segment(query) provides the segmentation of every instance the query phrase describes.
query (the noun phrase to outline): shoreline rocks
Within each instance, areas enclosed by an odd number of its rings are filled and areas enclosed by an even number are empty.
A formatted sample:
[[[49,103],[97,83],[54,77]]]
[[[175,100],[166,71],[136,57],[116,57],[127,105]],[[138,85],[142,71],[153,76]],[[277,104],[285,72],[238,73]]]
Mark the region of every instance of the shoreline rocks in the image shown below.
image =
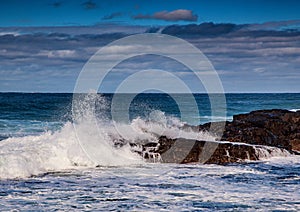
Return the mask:
[[[254,161],[259,160],[263,157],[278,155],[300,154],[300,111],[296,112],[292,112],[287,110],[274,109],[272,110],[263,110],[253,111],[246,114],[234,115],[232,122],[226,121],[223,135],[219,141],[204,141],[184,139],[184,138],[171,139],[164,136],[161,136],[157,145],[151,144],[149,149],[149,144],[143,145],[143,152],[148,153],[143,155],[145,159],[159,158],[162,162],[169,163],[195,163],[202,162],[208,164],[216,164],[239,163],[249,160]],[[185,129],[189,128],[195,131],[209,131],[211,122],[197,126],[184,126]]]
[[[224,133],[221,140],[225,140],[233,142],[241,142],[250,144],[271,146],[275,147],[282,148],[293,151],[300,151],[300,111],[296,112],[292,112],[287,110],[281,110],[276,109],[272,110],[260,110],[251,112],[246,114],[242,114],[233,116],[233,121],[226,124]]]
[[[142,151],[147,152],[144,156],[144,158],[154,162],[158,160],[164,163],[195,163],[214,164],[218,164],[222,165],[230,163],[242,163],[246,161],[257,161],[263,158],[266,158],[274,156],[286,156],[294,153],[282,148],[281,148],[258,145],[254,145],[239,143],[216,141],[205,141],[189,139],[177,138],[179,139],[170,139],[164,136],[160,136],[158,145],[152,144],[152,148],[148,149],[144,146]]]

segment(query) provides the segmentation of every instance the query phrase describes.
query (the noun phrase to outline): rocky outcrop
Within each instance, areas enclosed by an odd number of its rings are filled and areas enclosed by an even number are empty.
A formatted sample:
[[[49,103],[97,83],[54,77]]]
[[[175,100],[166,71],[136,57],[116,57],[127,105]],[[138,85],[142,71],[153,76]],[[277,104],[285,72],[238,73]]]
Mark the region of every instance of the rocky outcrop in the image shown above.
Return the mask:
[[[234,142],[241,142],[251,144],[271,146],[282,148],[289,150],[300,151],[300,111],[296,112],[292,112],[287,110],[258,110],[260,111],[255,111],[245,114],[237,115],[233,116],[233,121],[226,124],[225,130],[223,136],[221,140],[224,140]]]
[[[211,141],[203,141],[187,139],[169,139],[165,136],[161,136],[159,142],[159,148],[153,152],[158,152],[161,156],[161,161],[168,163],[186,163],[201,162],[209,164],[213,163],[216,164],[223,164],[228,163],[239,162],[247,160],[258,160],[258,156],[254,147],[250,145],[238,144],[240,145],[233,144],[228,142],[226,143],[219,143]],[[206,146],[205,152],[203,152],[205,144]],[[209,155],[201,155],[204,153]]]
[[[294,151],[300,151],[300,111],[294,112],[286,110],[274,109],[272,110],[260,110],[251,112],[246,114],[242,114],[233,116],[233,121],[225,123],[225,127],[222,138],[219,140],[225,141],[236,142],[240,142],[250,144],[272,146]],[[202,131],[209,131],[211,123],[207,123],[202,125],[196,126],[185,126],[185,128],[190,128],[195,131],[195,130]]]
[[[271,147],[256,145],[252,145],[240,143],[225,142],[209,141],[204,141],[180,138],[176,139],[170,139],[164,136],[161,136],[158,145],[155,143],[148,144],[143,147],[143,152],[147,152],[144,154],[144,158],[150,161],[159,161],[166,163],[193,163],[216,164],[241,163],[247,161],[255,161],[265,157],[275,156],[281,155],[281,156],[290,154],[290,152],[284,149],[275,147]]]
[[[258,160],[262,157],[272,156],[273,154],[286,155],[290,153],[296,153],[300,152],[300,111],[296,112],[275,109],[273,110],[263,110],[255,111],[245,114],[235,115],[232,122],[226,122],[224,133],[220,142],[214,141],[206,141],[192,140],[180,138],[176,139],[171,139],[164,136],[160,136],[158,144],[147,144],[143,146],[144,157],[147,159],[159,158],[162,162],[170,163],[187,163],[198,162],[220,164],[242,162],[246,160]],[[198,126],[185,126],[183,127],[201,131],[206,130],[208,131],[211,123]]]

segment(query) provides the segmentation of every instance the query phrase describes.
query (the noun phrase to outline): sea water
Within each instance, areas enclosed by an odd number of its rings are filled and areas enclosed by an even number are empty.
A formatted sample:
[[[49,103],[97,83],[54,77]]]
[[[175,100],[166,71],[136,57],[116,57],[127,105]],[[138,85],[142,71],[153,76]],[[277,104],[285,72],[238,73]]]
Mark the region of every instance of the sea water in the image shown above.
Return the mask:
[[[150,163],[144,160],[127,145],[120,148],[113,146],[111,142],[122,138],[115,126],[128,131],[127,138],[133,142],[157,142],[157,134],[162,134],[172,138],[181,137],[208,140],[213,140],[214,136],[203,132],[198,133],[181,130],[184,124],[196,125],[213,120],[231,120],[233,115],[260,109],[271,109],[275,108],[293,110],[300,109],[300,94],[226,94],[227,111],[225,117],[212,117],[209,97],[205,94],[194,94],[200,114],[188,113],[185,121],[181,120],[180,106],[167,94],[140,94],[135,97],[128,111],[130,123],[113,123],[110,111],[110,104],[113,94],[97,94],[93,102],[93,113],[85,113],[85,118],[76,124],[75,131],[72,110],[72,94],[42,94],[0,93],[0,211],[13,210],[86,210],[177,211],[212,211],[216,210],[223,211],[300,211],[300,157],[280,153],[271,155],[262,154],[261,161],[227,165],[227,166],[195,164],[174,164]],[[102,158],[94,162],[81,147],[76,130],[84,136],[85,141],[100,141]],[[97,121],[96,125],[90,123],[91,115]],[[185,94],[176,94],[178,98],[185,98]],[[89,108],[85,106],[81,109],[90,112]]]

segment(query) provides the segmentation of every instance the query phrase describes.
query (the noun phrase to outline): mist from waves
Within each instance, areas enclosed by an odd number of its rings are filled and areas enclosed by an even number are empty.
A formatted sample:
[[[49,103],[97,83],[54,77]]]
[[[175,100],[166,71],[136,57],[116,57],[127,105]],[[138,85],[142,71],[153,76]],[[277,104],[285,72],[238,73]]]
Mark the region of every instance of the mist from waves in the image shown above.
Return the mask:
[[[10,137],[0,142],[0,179],[23,178],[56,171],[89,168],[100,166],[127,166],[141,164],[145,163],[144,159],[132,150],[129,143],[137,143],[158,142],[159,136],[164,135],[173,138],[181,137],[206,140],[214,140],[214,137],[207,133],[179,130],[185,123],[181,122],[178,118],[167,116],[161,111],[155,110],[150,113],[149,117],[145,118],[138,117],[133,119],[130,124],[118,123],[114,123],[108,118],[106,113],[101,113],[101,110],[105,111],[108,106],[108,102],[102,95],[96,94],[86,94],[80,100],[80,104],[79,115],[74,122],[67,121],[60,129],[52,131],[50,130],[38,135],[29,135],[21,137]],[[100,161],[96,162],[90,159],[89,155],[82,149],[77,134],[83,135],[84,142],[88,142],[92,143],[97,142],[101,156]],[[116,124],[118,129],[122,128],[127,134],[125,135],[128,143],[121,147],[117,147],[113,144],[119,140],[123,139],[116,128]],[[93,123],[96,119],[97,123]]]
[[[138,154],[135,153],[129,143],[137,143],[158,142],[159,136],[164,135],[170,138],[180,138],[214,141],[215,137],[205,132],[195,132],[191,130],[182,128],[185,122],[180,121],[179,117],[171,115],[156,109],[146,108],[148,113],[143,116],[136,116],[132,118],[129,124],[113,122],[107,112],[110,108],[110,101],[108,97],[98,94],[88,94],[81,97],[78,111],[75,111],[77,115],[77,120],[73,121],[69,118],[64,122],[52,121],[54,127],[46,128],[45,132],[37,131],[39,133],[20,136],[16,134],[0,142],[0,179],[26,178],[32,176],[44,174],[50,172],[58,172],[64,170],[75,170],[89,168],[94,168],[98,166],[110,167],[115,166],[127,166],[144,165],[148,163]],[[97,143],[101,158],[96,162],[92,160],[89,156],[82,148],[78,139],[78,132],[82,136],[81,138],[86,143]],[[280,151],[272,147],[272,151],[270,151],[271,146],[257,149],[261,159],[265,159],[278,156],[288,156],[287,151]],[[121,147],[116,147],[114,143],[124,139],[125,136],[127,143]],[[139,104],[134,107],[134,111],[142,111],[148,106]],[[36,129],[28,128],[29,134]],[[126,135],[118,133],[121,128]],[[29,122],[25,119],[20,121]],[[30,121],[29,126],[33,126]],[[74,124],[77,126],[75,131]]]

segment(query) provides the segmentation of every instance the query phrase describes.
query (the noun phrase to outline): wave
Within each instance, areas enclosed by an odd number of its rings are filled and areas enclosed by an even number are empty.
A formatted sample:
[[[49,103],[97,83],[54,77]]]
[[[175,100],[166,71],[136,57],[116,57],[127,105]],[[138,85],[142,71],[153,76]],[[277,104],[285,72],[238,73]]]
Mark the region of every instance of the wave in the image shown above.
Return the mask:
[[[92,168],[98,166],[126,166],[131,165],[144,164],[145,162],[142,156],[136,153],[129,143],[135,143],[140,144],[152,142],[158,142],[159,136],[164,135],[171,138],[184,137],[192,139],[213,140],[215,138],[207,133],[199,133],[189,130],[178,130],[185,124],[174,117],[166,117],[162,111],[153,111],[151,120],[145,120],[139,117],[131,121],[131,124],[113,123],[104,123],[100,120],[96,125],[92,125],[88,119],[76,124],[76,131],[72,122],[68,122],[59,130],[53,132],[49,131],[39,135],[33,135],[21,137],[11,137],[0,142],[0,179],[26,178],[31,176],[40,175],[49,172],[57,172],[71,169]],[[82,149],[82,145],[78,140],[78,132],[85,143],[97,143],[97,148],[96,150],[101,157],[95,161]],[[126,138],[127,144],[120,146],[116,146],[116,143],[121,142]],[[127,134],[120,134],[120,129]]]
[[[300,111],[300,109],[292,109],[289,111],[294,112]]]
[[[205,115],[201,116],[202,115],[198,116],[193,117],[198,120],[200,119],[200,122],[204,122],[205,123],[213,121],[217,122],[218,121],[231,121],[233,120],[233,116],[225,116],[227,117],[221,116],[211,116]]]
[[[256,154],[260,160],[264,160],[269,159],[275,157],[286,157],[291,156],[290,152],[284,149],[279,148],[275,147],[265,146],[256,146],[255,149]]]
[[[157,112],[164,121],[159,121],[155,122],[138,118],[134,119],[129,125],[123,124],[118,124],[127,134],[121,136],[116,127],[110,124],[104,125],[99,130],[94,128],[89,124],[82,123],[78,125],[75,132],[73,124],[69,122],[64,125],[61,130],[54,132],[47,132],[37,136],[13,137],[0,142],[0,179],[24,178],[51,172],[58,172],[68,170],[87,168],[93,168],[97,166],[125,166],[146,164],[144,158],[135,152],[132,146],[128,145],[115,146],[117,142],[122,140],[126,135],[126,140],[130,143],[138,143],[142,144],[152,142],[158,142],[159,136],[164,135],[171,138],[176,138],[180,137],[188,139],[208,140],[212,141],[216,139],[209,134],[204,132],[195,132],[191,130],[183,130],[179,128],[185,124],[175,118],[162,116],[162,112]],[[96,140],[98,143],[97,150],[101,156],[96,162],[89,157],[82,149],[77,137],[76,131],[84,132],[86,141]],[[273,147],[255,146],[256,153],[260,159],[266,159],[278,156],[290,156],[288,151]]]
[[[13,137],[5,139],[0,142],[0,179],[5,179],[24,178],[51,172],[58,172],[72,169],[93,168],[97,166],[127,166],[145,164],[143,157],[135,151],[138,146],[132,146],[132,144],[158,143],[160,136],[165,136],[172,139],[181,138],[210,141],[216,141],[215,137],[206,132],[197,132],[184,127],[185,123],[174,117],[167,116],[162,112],[157,110],[152,111],[148,118],[136,118],[127,124],[110,121],[98,114],[96,116],[93,110],[91,102],[97,101],[105,106],[105,101],[102,97],[95,94],[86,97],[78,109],[81,117],[74,119],[73,123],[69,122],[65,123],[59,130],[46,132],[39,135],[30,135],[22,137]],[[267,158],[275,156],[286,156],[288,152],[280,152],[270,147],[257,148],[259,158]],[[86,151],[85,145],[92,147],[93,151]],[[97,156],[97,161],[93,156],[94,152]]]
[[[5,119],[0,119],[0,141],[2,136],[2,138],[15,137],[21,137],[31,135],[39,135],[44,132],[55,129],[57,130],[61,128],[63,124],[61,122],[57,122],[53,121],[52,122],[48,121],[47,122],[43,121],[33,120],[25,120]]]
[[[98,150],[103,153],[102,164],[97,164],[91,160],[88,156],[82,149],[76,137],[76,133],[72,124],[73,123],[66,123],[60,131],[54,132],[47,132],[37,136],[13,137],[0,142],[0,178],[22,178],[54,171],[58,171],[70,169],[76,169],[84,167],[106,166],[123,165],[135,164],[143,162],[139,156],[131,151],[127,145],[117,149],[107,140],[98,141],[102,148]],[[90,131],[86,131],[87,137],[92,140],[94,135],[90,136]],[[87,127],[82,125],[82,129]],[[98,136],[94,138],[98,140]]]

